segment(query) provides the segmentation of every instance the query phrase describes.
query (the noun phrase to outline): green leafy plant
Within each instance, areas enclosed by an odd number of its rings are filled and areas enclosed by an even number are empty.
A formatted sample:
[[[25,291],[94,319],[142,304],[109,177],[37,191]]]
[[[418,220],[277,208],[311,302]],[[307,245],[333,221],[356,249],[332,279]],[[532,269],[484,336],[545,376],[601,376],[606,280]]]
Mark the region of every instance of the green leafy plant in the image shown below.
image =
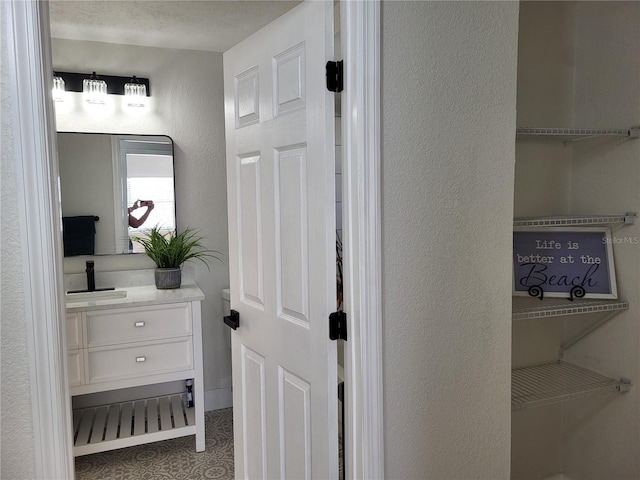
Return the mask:
[[[182,233],[178,234],[174,231],[166,234],[162,234],[159,227],[155,226],[142,236],[138,237],[131,237],[131,240],[142,245],[147,255],[154,261],[158,268],[173,268],[180,267],[184,262],[196,259],[202,261],[209,269],[209,260],[212,258],[221,261],[222,253],[215,251],[206,249],[202,244],[204,237],[200,236],[196,230],[191,228],[185,229]]]

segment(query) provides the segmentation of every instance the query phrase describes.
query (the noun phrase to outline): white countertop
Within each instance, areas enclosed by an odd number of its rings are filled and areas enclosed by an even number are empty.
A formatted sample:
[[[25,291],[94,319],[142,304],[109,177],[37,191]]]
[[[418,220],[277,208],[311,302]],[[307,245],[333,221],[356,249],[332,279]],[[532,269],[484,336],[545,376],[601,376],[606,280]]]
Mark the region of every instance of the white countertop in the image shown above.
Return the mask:
[[[118,298],[113,298],[85,301],[73,301],[71,304],[67,299],[66,308],[67,312],[74,312],[90,310],[99,310],[126,307],[186,302],[191,301],[204,300],[205,296],[196,284],[183,284],[180,288],[174,289],[158,289],[153,285],[119,288],[114,289],[117,291],[126,291],[126,297]]]

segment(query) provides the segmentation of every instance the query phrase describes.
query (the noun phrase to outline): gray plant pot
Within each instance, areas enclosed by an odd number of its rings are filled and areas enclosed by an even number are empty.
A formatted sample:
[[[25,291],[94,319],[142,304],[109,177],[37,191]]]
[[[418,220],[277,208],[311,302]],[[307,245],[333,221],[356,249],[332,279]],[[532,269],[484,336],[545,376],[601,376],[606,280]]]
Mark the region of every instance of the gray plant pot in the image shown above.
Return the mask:
[[[155,282],[157,289],[173,289],[181,287],[181,267],[176,267],[174,268],[157,268],[155,271]]]

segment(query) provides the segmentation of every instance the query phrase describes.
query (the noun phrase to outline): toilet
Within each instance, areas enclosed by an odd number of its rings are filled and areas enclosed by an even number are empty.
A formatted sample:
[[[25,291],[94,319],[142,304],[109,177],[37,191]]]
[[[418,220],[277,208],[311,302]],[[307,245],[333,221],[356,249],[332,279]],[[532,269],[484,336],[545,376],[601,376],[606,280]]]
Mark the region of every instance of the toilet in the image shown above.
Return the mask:
[[[222,289],[223,309],[223,316],[227,316],[230,315],[230,289]],[[231,350],[231,328],[225,328],[225,342],[228,349]]]

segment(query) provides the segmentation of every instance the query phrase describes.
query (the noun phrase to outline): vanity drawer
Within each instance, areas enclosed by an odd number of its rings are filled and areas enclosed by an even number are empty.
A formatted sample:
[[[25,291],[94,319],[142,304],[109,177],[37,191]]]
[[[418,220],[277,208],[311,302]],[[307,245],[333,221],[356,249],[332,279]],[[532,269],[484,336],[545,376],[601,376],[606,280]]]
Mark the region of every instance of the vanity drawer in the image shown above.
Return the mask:
[[[82,339],[82,330],[81,313],[67,313],[66,316],[67,347],[68,350],[76,349],[80,348],[83,342]]]
[[[83,367],[84,363],[83,358],[83,350],[76,349],[68,351],[68,361],[67,359],[68,374],[69,386],[78,386],[84,384],[84,371]]]
[[[192,337],[184,337],[167,341],[140,342],[117,348],[101,347],[88,349],[89,384],[103,382],[185,370],[193,369]]]
[[[191,315],[189,303],[179,303],[121,309],[100,310],[87,312],[86,322],[88,346],[92,347],[175,337],[191,334]]]

